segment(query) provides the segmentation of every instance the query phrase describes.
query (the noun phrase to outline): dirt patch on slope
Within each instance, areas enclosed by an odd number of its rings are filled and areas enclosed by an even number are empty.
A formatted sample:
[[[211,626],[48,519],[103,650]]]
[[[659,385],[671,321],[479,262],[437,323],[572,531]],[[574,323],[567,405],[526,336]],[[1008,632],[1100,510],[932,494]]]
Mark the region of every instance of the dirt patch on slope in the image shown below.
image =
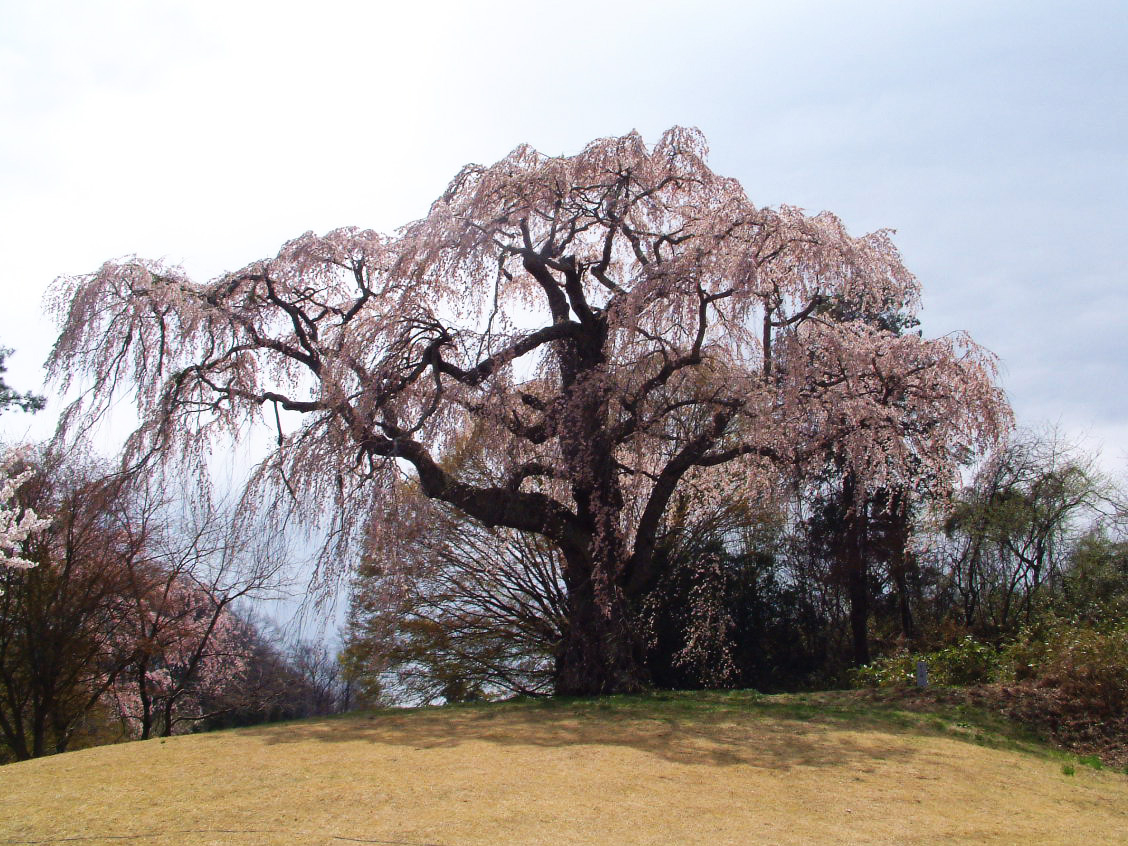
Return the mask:
[[[1031,684],[992,684],[965,688],[885,689],[858,691],[859,695],[870,701],[921,712],[932,712],[938,708],[965,705],[990,711],[1022,725],[1051,745],[1080,756],[1096,756],[1106,766],[1123,771],[1128,770],[1128,713],[1111,714],[1093,704],[1067,695],[1056,687]]]

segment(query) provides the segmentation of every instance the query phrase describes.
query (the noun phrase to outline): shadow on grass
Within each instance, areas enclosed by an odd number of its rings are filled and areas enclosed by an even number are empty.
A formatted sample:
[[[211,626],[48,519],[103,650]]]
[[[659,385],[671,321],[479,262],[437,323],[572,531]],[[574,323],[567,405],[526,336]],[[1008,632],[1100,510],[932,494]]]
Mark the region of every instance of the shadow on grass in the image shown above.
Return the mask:
[[[754,692],[663,693],[582,700],[553,699],[409,710],[386,710],[242,731],[270,745],[315,741],[328,743],[361,742],[419,749],[449,748],[475,741],[514,746],[555,747],[627,747],[676,763],[721,766],[743,765],[780,771],[796,767],[851,767],[865,773],[883,761],[909,759],[918,754],[916,745],[905,740],[910,735],[951,736],[988,745],[1031,751],[1003,736],[976,729],[966,732],[939,716],[898,711],[850,693],[762,697]]]

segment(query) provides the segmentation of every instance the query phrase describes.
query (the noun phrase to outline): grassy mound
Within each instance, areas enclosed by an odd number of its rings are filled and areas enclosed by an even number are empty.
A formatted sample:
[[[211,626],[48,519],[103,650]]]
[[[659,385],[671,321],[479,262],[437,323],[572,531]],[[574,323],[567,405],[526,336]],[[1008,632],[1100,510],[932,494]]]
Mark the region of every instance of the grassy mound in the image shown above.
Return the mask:
[[[517,844],[662,843],[757,844],[1123,843],[1128,824],[1128,776],[1094,768],[1050,750],[1002,718],[964,703],[903,706],[862,692],[783,696],[748,693],[662,694],[583,701],[547,701],[385,712],[104,747],[0,767],[0,843],[279,844]]]

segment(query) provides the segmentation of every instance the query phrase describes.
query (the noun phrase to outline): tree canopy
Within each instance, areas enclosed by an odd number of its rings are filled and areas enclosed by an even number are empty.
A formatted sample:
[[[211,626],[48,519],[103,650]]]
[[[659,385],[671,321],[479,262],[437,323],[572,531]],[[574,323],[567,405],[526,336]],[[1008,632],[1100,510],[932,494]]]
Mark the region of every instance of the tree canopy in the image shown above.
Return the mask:
[[[86,375],[91,386],[64,416],[63,429],[100,417],[121,389],[135,388],[141,424],[127,447],[131,461],[200,456],[215,436],[241,437],[256,420],[277,427],[277,447],[257,472],[250,495],[266,502],[289,501],[308,518],[333,510],[338,557],[363,532],[392,548],[403,534],[394,499],[406,473],[427,497],[443,501],[484,524],[541,535],[559,550],[568,597],[566,629],[556,656],[556,689],[564,694],[632,690],[646,683],[633,617],[636,603],[661,577],[657,547],[676,493],[687,494],[704,509],[833,461],[849,475],[856,500],[893,487],[926,495],[951,489],[962,457],[992,442],[1010,424],[1009,408],[994,380],[993,358],[963,334],[931,339],[898,330],[919,306],[919,289],[886,230],[852,238],[837,216],[753,205],[737,182],[709,169],[705,139],[695,130],[673,128],[649,148],[637,134],[596,140],[575,156],[547,156],[523,145],[492,166],[466,165],[423,218],[389,236],[353,227],[290,240],[276,256],[199,284],[177,268],[136,258],[109,262],[93,274],[59,280],[53,299],[63,328],[48,365],[55,380]]]
[[[0,414],[12,406],[27,412],[34,412],[42,409],[45,404],[45,398],[28,392],[21,393],[10,387],[3,376],[7,372],[6,361],[13,351],[11,348],[0,347]]]

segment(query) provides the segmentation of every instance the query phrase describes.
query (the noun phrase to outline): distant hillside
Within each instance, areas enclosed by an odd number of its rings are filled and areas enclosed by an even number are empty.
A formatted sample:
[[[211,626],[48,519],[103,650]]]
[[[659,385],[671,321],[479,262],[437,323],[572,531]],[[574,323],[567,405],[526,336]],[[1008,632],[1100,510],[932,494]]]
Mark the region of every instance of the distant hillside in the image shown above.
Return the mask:
[[[0,843],[289,844],[367,843],[456,846],[471,844],[967,844],[1123,844],[1128,825],[1128,777],[1051,751],[997,719],[963,705],[929,713],[908,712],[854,693],[766,696],[749,693],[708,693],[501,704],[373,713],[103,747],[0,767]]]

